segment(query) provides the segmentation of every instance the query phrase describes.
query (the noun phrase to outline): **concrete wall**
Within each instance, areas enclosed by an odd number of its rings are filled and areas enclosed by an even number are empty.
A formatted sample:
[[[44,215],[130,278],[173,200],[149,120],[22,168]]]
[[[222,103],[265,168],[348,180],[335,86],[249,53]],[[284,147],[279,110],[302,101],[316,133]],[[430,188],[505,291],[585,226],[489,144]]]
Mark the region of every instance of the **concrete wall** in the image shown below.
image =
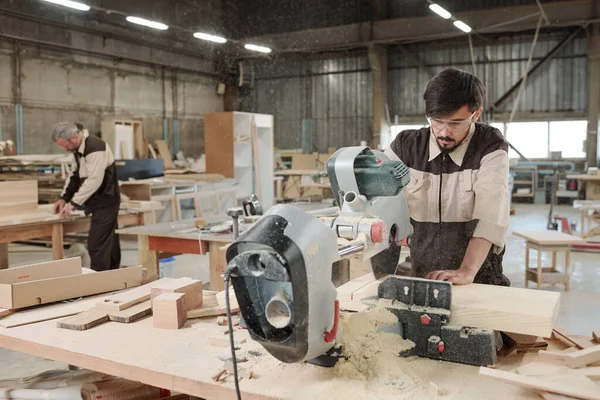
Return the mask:
[[[203,48],[197,51],[166,45],[144,46],[135,40],[135,30],[131,41],[107,37],[94,32],[76,28],[71,30],[43,22],[28,20],[0,13],[0,125],[3,139],[16,139],[15,103],[23,104],[23,154],[60,152],[50,141],[50,131],[55,122],[64,120],[81,122],[92,132],[98,132],[103,118],[142,119],[145,134],[150,142],[163,137],[163,117],[168,118],[169,140],[172,146],[172,119],[179,118],[180,146],[186,156],[199,156],[204,149],[203,118],[206,113],[223,111],[223,98],[215,93],[217,84],[221,79],[210,48]],[[74,16],[65,11],[65,20],[73,22],[73,26],[82,27],[81,21],[75,21]],[[96,21],[93,27],[112,29]],[[150,39],[161,32],[151,32],[145,36]]]

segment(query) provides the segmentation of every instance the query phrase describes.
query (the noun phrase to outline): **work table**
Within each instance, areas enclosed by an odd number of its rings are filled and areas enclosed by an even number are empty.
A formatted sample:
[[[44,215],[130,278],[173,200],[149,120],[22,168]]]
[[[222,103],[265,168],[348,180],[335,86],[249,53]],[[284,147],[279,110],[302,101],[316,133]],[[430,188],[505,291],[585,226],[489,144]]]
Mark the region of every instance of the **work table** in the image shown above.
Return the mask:
[[[181,330],[161,330],[152,327],[152,317],[131,324],[107,323],[85,331],[73,331],[56,328],[56,319],[13,328],[0,328],[0,346],[10,349],[129,379],[207,399],[235,398],[232,376],[218,383],[211,379],[224,367],[218,356],[227,353],[228,336],[223,334],[224,328],[216,324],[214,318],[189,320]],[[373,398],[374,394],[395,394],[392,398],[421,398],[425,394],[449,393],[464,398],[506,399],[510,398],[537,399],[537,395],[478,376],[479,368],[418,358],[398,359],[409,367],[411,380],[432,382],[415,392],[411,384],[402,388],[397,383],[401,379],[386,382],[368,381],[366,376],[344,377],[339,375],[339,370],[313,366],[308,364],[284,364],[272,357],[258,344],[250,340],[247,330],[235,330],[235,341],[249,340],[241,346],[241,352],[248,354],[248,349],[260,352],[258,356],[248,355],[249,362],[237,364],[240,368],[253,370],[254,379],[241,379],[240,384],[244,399],[305,398],[331,398],[335,392],[335,398]],[[520,364],[523,353],[515,354],[499,360],[498,368],[509,370]]]

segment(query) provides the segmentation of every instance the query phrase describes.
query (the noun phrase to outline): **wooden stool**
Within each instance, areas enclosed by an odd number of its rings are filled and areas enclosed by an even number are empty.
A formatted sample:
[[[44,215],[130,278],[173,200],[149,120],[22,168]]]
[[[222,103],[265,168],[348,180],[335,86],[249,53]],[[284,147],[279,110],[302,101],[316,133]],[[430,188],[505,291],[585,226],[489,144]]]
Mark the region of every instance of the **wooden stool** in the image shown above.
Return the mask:
[[[528,287],[530,281],[537,282],[537,288],[541,290],[543,282],[553,284],[561,283],[565,285],[565,291],[569,291],[570,267],[570,245],[585,242],[581,238],[556,231],[531,231],[527,232],[512,232],[517,236],[523,237],[526,241],[525,270],[525,287]],[[552,256],[552,267],[542,267],[542,252],[551,252]],[[557,253],[565,252],[565,263],[564,272],[557,270]],[[530,249],[537,250],[537,267],[530,269]]]
[[[570,267],[570,246],[539,245],[530,241],[526,241],[525,274],[525,286],[527,289],[530,281],[537,282],[537,288],[541,289],[543,283],[549,283],[553,284],[562,283],[565,287],[565,291],[569,291]],[[552,256],[552,267],[542,267],[542,252],[551,252]],[[557,270],[557,253],[565,252],[565,263],[564,272]],[[530,249],[537,250],[537,268],[530,268]]]

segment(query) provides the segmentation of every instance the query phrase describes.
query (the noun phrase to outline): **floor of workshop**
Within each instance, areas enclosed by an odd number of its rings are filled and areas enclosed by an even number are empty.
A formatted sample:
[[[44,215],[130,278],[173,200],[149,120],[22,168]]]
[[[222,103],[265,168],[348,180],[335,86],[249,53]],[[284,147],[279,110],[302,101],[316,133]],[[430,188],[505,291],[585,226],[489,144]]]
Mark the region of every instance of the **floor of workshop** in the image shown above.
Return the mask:
[[[597,330],[600,326],[600,321],[597,316],[597,304],[591,294],[600,292],[600,267],[600,253],[571,252],[572,263],[571,290],[561,295],[561,307],[557,325],[566,327],[575,334],[590,335],[592,330]],[[515,287],[524,287],[524,264],[525,244],[521,238],[512,235],[512,231],[525,230],[545,230],[549,208],[549,205],[514,204],[515,213],[511,218],[511,224],[506,243],[506,253],[504,257],[504,271]],[[63,364],[34,357],[0,348],[0,379],[6,379],[27,376],[51,369],[64,368]],[[208,282],[208,256],[183,255],[176,257],[174,272],[175,277],[188,276]],[[11,267],[45,261],[51,259],[51,250],[41,247],[11,245],[9,249]],[[122,265],[137,265],[137,244],[130,240],[122,240]],[[570,206],[555,206],[554,214],[577,220],[578,226],[580,215]],[[544,290],[563,291],[563,285],[545,285]],[[543,259],[547,266],[550,261],[549,254],[544,254]]]

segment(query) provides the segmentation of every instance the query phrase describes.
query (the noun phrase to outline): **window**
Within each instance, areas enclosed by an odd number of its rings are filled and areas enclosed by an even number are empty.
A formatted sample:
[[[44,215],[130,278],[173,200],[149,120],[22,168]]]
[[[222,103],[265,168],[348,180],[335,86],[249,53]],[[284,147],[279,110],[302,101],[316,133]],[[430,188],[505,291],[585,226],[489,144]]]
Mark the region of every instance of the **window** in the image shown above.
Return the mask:
[[[550,122],[550,132],[549,145],[550,151],[561,151],[563,158],[586,158],[586,153],[584,146],[587,134],[587,121],[554,121]]]
[[[414,129],[419,129],[425,126],[425,124],[415,124],[411,125],[393,125],[391,128],[391,135],[385,135],[381,137],[381,149],[387,149],[391,143],[395,138],[397,134],[405,130]]]
[[[505,135],[506,140],[527,158],[548,158],[549,154],[548,135],[548,122],[514,122],[507,125],[507,131]],[[519,158],[519,154],[510,147],[509,152],[509,158]]]

